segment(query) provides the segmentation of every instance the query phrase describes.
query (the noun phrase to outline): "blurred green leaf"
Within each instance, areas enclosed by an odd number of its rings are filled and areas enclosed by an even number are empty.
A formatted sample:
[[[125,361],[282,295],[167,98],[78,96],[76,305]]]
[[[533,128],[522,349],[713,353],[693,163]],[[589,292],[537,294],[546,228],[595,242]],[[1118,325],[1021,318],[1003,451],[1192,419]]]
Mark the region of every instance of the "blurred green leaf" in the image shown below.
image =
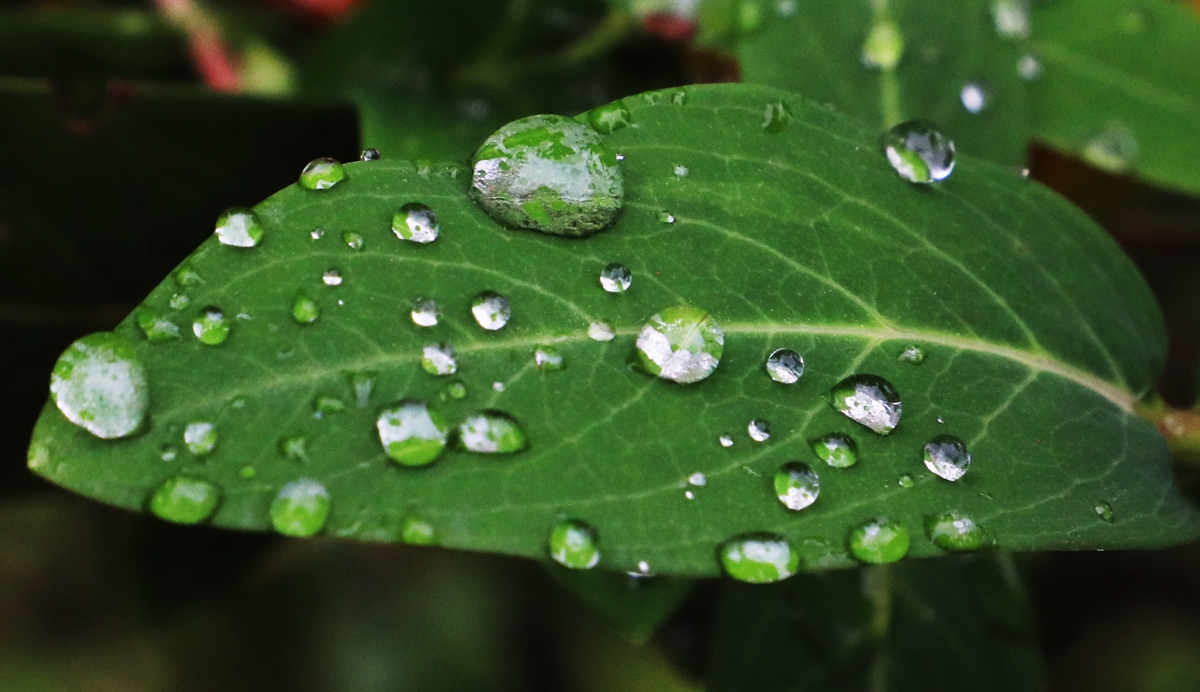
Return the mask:
[[[596,612],[628,640],[636,644],[643,644],[653,635],[660,624],[676,610],[694,589],[695,583],[691,580],[667,577],[651,577],[604,570],[570,570],[557,565],[547,565],[548,573],[558,584]]]

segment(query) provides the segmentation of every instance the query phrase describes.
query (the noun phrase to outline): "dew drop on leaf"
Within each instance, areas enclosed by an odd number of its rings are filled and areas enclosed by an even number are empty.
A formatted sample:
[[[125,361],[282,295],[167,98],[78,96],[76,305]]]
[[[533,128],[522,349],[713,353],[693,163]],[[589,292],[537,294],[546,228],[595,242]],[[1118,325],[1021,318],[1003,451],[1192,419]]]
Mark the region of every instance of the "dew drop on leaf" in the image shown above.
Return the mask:
[[[278,444],[279,453],[287,459],[297,461],[305,461],[308,459],[307,450],[308,440],[307,436],[301,435],[295,435],[281,438]]]
[[[344,280],[340,273],[337,269],[331,269],[322,274],[322,281],[325,286],[340,286]]]
[[[555,525],[551,531],[548,541],[548,549],[551,559],[569,569],[591,569],[599,563],[601,555],[598,546],[599,538],[595,529],[582,521],[574,520],[566,520]]]
[[[785,384],[795,384],[803,374],[805,365],[803,357],[793,349],[781,348],[774,351],[769,355],[766,364],[766,371],[772,380]]]
[[[685,166],[676,164],[673,169],[674,173],[677,178],[683,178],[687,176],[690,170]]]
[[[790,510],[798,511],[806,508],[814,503],[818,498],[820,487],[818,475],[806,464],[796,461],[783,464],[774,476],[774,488],[779,501]]]
[[[587,332],[588,337],[594,341],[605,342],[615,339],[615,331],[610,323],[602,321],[594,321],[589,324]]]
[[[410,314],[412,320],[417,326],[426,327],[437,326],[439,314],[437,305],[434,300],[421,298],[417,300]]]
[[[660,223],[671,225],[675,223],[676,219],[674,215],[666,211],[661,211],[657,214],[657,218]]]
[[[263,235],[263,228],[255,212],[247,208],[241,207],[233,207],[221,214],[216,222],[215,232],[220,243],[228,246],[248,248],[257,246],[261,242]],[[189,285],[180,281],[181,285]]]
[[[550,346],[539,346],[535,348],[534,357],[534,361],[537,368],[543,372],[563,370],[564,362],[562,355],[554,348]]]
[[[298,182],[299,186],[307,190],[322,191],[330,189],[347,178],[343,165],[334,158],[322,157],[314,160],[307,164],[301,173]]]
[[[173,276],[176,282],[180,287],[188,288],[197,286],[204,282],[201,275],[187,263],[181,265],[173,272]]]
[[[898,355],[897,360],[901,362],[913,365],[918,365],[922,363],[925,357],[924,351],[919,347],[915,345],[908,346]]]
[[[881,435],[887,435],[897,426],[901,418],[902,406],[900,395],[886,379],[870,374],[859,374],[848,377],[837,384],[830,392],[830,399],[832,407],[847,417]]]
[[[324,231],[319,228],[314,228],[310,233],[311,240],[316,241],[321,239],[324,235]]]
[[[971,458],[965,443],[960,439],[951,435],[939,435],[928,442],[924,448],[924,464],[934,474],[948,481],[955,481],[961,478],[967,471],[971,462]]]
[[[189,295],[178,293],[172,295],[169,304],[172,309],[177,310],[185,309],[190,303]]]
[[[693,486],[702,487],[706,485],[707,481],[706,475],[701,472],[695,472],[689,476],[687,480],[688,484]]]
[[[750,422],[747,427],[748,434],[753,441],[758,442],[765,442],[770,436],[770,428],[768,420],[755,419]]]
[[[112,332],[100,332],[85,336],[71,344],[57,360],[51,375],[50,392],[59,410],[69,421],[102,439],[115,439],[131,435],[141,427],[149,405],[149,391],[145,369],[135,357],[133,347],[122,338]]]
[[[617,101],[597,107],[587,113],[588,121],[599,134],[610,134],[615,131],[629,125],[631,121],[630,112],[623,101]]]
[[[768,533],[751,533],[738,536],[722,543],[718,549],[719,560],[725,573],[736,580],[749,583],[770,583],[780,581],[794,575],[799,568],[800,556],[781,536]]]
[[[967,515],[957,512],[946,513],[927,517],[925,521],[926,532],[931,541],[941,549],[952,552],[974,551],[979,549],[989,542],[987,534],[976,522]]]
[[[293,305],[292,314],[295,321],[300,324],[307,325],[316,322],[320,315],[320,310],[315,300],[308,296],[302,294],[297,296]]]
[[[767,105],[764,112],[762,127],[767,133],[779,133],[785,130],[792,121],[793,116],[789,107],[782,101],[778,101]]]
[[[360,155],[359,160],[363,162],[375,161],[380,159],[380,152],[374,148],[367,148],[362,151]]]
[[[907,555],[910,544],[909,532],[903,526],[885,517],[877,517],[862,524],[851,530],[849,538],[850,551],[855,558],[864,563],[879,564],[895,562]]]
[[[885,136],[885,153],[892,167],[906,180],[916,183],[929,183],[943,180],[951,174],[955,163],[955,147],[953,142],[928,122],[917,120],[902,123],[890,129]]]
[[[602,287],[606,292],[613,293],[620,293],[626,291],[631,286],[633,278],[632,274],[623,264],[617,263],[609,263],[600,273],[599,280]]]
[[[1096,516],[1107,523],[1112,523],[1114,519],[1114,513],[1109,503],[1104,501],[1096,501],[1093,506],[1093,510]]]
[[[423,402],[409,401],[382,411],[377,419],[376,424],[380,441],[388,457],[404,466],[421,466],[433,462],[446,447],[450,428],[441,412],[431,409]]]
[[[467,398],[467,389],[465,385],[462,381],[453,381],[447,385],[447,393],[451,398],[459,400]]]
[[[173,445],[168,444],[161,447],[159,451],[159,458],[165,462],[172,462],[176,460],[178,456],[178,449]]]
[[[467,418],[459,427],[459,441],[467,451],[482,453],[508,454],[520,451],[527,446],[527,439],[523,431],[512,417],[498,411],[484,411]]]
[[[851,436],[841,433],[829,433],[809,441],[816,456],[830,466],[836,468],[847,468],[854,465],[857,461],[857,445]]]
[[[727,448],[734,446],[734,440],[731,434],[722,434],[718,439],[719,443],[722,447]]]
[[[641,366],[651,374],[683,384],[695,383],[708,377],[717,367],[723,352],[724,334],[713,318],[703,310],[685,306],[666,308],[651,317],[641,330],[636,343],[637,353]]]
[[[186,425],[183,435],[183,439],[186,447],[193,456],[202,457],[208,455],[214,450],[218,439],[214,424],[206,421],[197,421]]]
[[[272,524],[276,531],[286,536],[303,537],[314,535],[323,529],[329,512],[330,496],[324,485],[313,479],[300,479],[282,487],[272,502],[269,511]]]
[[[453,347],[448,343],[426,345],[422,352],[422,367],[427,373],[440,376],[451,375],[457,371],[457,362],[454,356]]]
[[[403,519],[400,533],[400,537],[403,542],[410,545],[427,546],[436,544],[437,540],[436,531],[432,523],[421,516],[410,514]]]
[[[991,10],[995,29],[998,35],[1005,39],[1012,40],[1020,40],[1027,39],[1030,35],[1029,0],[993,0]]]
[[[960,100],[964,108],[968,113],[977,114],[983,111],[988,104],[987,94],[983,87],[975,83],[968,83],[961,88],[960,93]]]
[[[192,329],[194,336],[206,345],[214,346],[222,344],[228,337],[231,329],[231,325],[224,315],[223,311],[215,307],[207,307],[193,320]]]
[[[908,474],[902,474],[898,479],[897,484],[901,487],[906,488],[910,488],[915,486],[915,481],[912,475]]]
[[[1122,173],[1128,170],[1139,154],[1139,147],[1136,139],[1128,127],[1118,123],[1112,123],[1088,140],[1083,147],[1082,154],[1085,161],[1098,168],[1113,173]]]
[[[397,238],[423,244],[431,243],[438,238],[440,226],[436,215],[431,208],[423,204],[414,202],[403,205],[393,216],[392,229]]]
[[[359,251],[362,250],[365,244],[363,237],[359,233],[351,231],[345,231],[342,235],[343,241],[347,246],[353,250]]]
[[[220,491],[215,485],[207,481],[182,475],[173,477],[165,482],[155,491],[150,500],[149,507],[152,513],[162,519],[181,524],[197,524],[212,515],[220,501]]]
[[[180,331],[178,325],[168,319],[159,311],[149,306],[141,306],[136,313],[136,322],[150,343],[162,343],[180,338]]]
[[[503,328],[508,322],[511,316],[511,306],[506,298],[492,291],[485,291],[474,298],[471,310],[476,322],[485,330],[494,331]]]

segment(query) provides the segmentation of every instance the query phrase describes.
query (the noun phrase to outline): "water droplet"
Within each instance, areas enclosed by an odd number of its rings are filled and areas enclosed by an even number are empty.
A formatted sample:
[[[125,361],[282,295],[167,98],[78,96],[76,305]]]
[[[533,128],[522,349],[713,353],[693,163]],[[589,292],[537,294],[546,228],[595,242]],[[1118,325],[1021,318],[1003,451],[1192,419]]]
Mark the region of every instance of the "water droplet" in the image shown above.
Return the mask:
[[[586,523],[575,520],[567,520],[556,524],[551,531],[548,541],[548,547],[551,558],[556,562],[570,569],[591,569],[599,563],[601,555],[598,546],[599,539],[596,531]]]
[[[829,433],[810,441],[810,445],[817,457],[832,467],[839,468],[847,468],[854,465],[857,461],[857,446],[853,438],[848,435],[840,433]]]
[[[1114,513],[1109,503],[1104,501],[1096,501],[1094,505],[1093,510],[1097,517],[1108,523],[1112,523],[1114,519]]]
[[[702,487],[706,485],[707,479],[705,474],[701,472],[695,472],[688,477],[688,483],[693,486]]]
[[[468,417],[459,427],[459,440],[465,449],[472,452],[506,454],[518,452],[527,446],[527,438],[515,420],[506,414],[495,411],[485,411]]]
[[[168,444],[161,447],[159,451],[159,456],[162,461],[167,462],[174,462],[178,457],[178,449],[173,445]]]
[[[676,220],[675,216],[670,213],[666,211],[660,211],[657,216],[658,222],[665,224],[674,224]]]
[[[992,4],[992,14],[996,31],[1003,38],[1010,40],[1021,40],[1029,38],[1030,31],[1029,5],[1028,0],[995,0]]]
[[[927,183],[944,180],[951,174],[955,161],[955,147],[953,141],[946,137],[931,124],[924,121],[915,120],[902,123],[890,129],[885,138],[885,153],[893,168],[906,180],[916,183]]]
[[[288,459],[298,461],[307,461],[308,457],[307,452],[308,438],[302,435],[293,436],[281,438],[278,443],[278,449],[280,454]]]
[[[326,286],[340,286],[344,280],[340,273],[337,269],[330,269],[323,274],[322,281]]]
[[[779,501],[788,509],[796,511],[802,510],[813,504],[818,498],[820,487],[818,475],[806,464],[796,461],[785,463],[774,475],[774,488]]]
[[[925,357],[924,351],[919,347],[915,345],[908,345],[897,357],[898,361],[913,365],[918,365],[922,363]]]
[[[672,94],[671,99],[672,104],[680,106],[685,105],[687,100],[687,93],[681,90],[680,91],[676,91]]]
[[[1139,146],[1132,132],[1124,125],[1112,123],[1085,143],[1082,152],[1084,160],[1100,169],[1114,173],[1122,173],[1128,170],[1139,153]]]
[[[314,228],[310,233],[310,238],[315,241],[321,239],[324,235],[324,231],[319,228]]]
[[[156,309],[148,306],[141,306],[136,313],[136,320],[139,327],[143,332],[150,343],[161,343],[181,338],[178,325],[168,319]]]
[[[685,497],[685,499],[690,500],[696,499],[695,498],[695,493],[689,490],[684,493]]]
[[[172,295],[169,304],[172,309],[177,310],[185,309],[190,303],[190,298],[185,294],[177,294]]]
[[[1029,81],[1036,80],[1041,74],[1042,68],[1040,62],[1037,58],[1031,55],[1024,55],[1018,60],[1017,71],[1019,76],[1023,79]]]
[[[257,216],[252,210],[242,207],[233,207],[221,214],[216,222],[215,232],[220,243],[228,246],[239,247],[255,247],[260,243],[263,235],[263,228]]]
[[[367,148],[362,151],[360,155],[360,161],[365,162],[380,160],[380,152],[374,148]]]
[[[194,456],[201,457],[208,455],[214,450],[218,439],[213,422],[199,421],[187,424],[183,434],[183,439],[186,447]]]
[[[965,443],[959,438],[949,435],[941,435],[934,438],[924,446],[924,464],[933,474],[950,481],[955,481],[962,477],[967,471],[971,462],[971,458]]]
[[[358,251],[363,249],[365,243],[363,237],[359,233],[351,231],[345,231],[342,235],[343,240],[350,249]]]
[[[298,183],[300,187],[308,190],[321,191],[327,190],[335,186],[346,178],[346,173],[340,162],[333,158],[323,157],[314,160],[307,164],[300,175]]]
[[[587,332],[588,337],[594,341],[605,342],[615,339],[615,331],[610,323],[602,321],[594,321],[589,324]]]
[[[592,127],[600,134],[609,134],[630,124],[630,113],[623,101],[619,100],[593,109],[588,113],[588,120]]]
[[[734,443],[733,437],[729,434],[723,434],[717,439],[722,447],[727,448],[732,447]]]
[[[438,324],[439,311],[436,302],[429,299],[421,298],[416,301],[413,309],[410,314],[412,321],[417,325],[423,327],[430,327]]]
[[[861,57],[863,65],[869,69],[891,71],[897,66],[903,54],[904,48],[904,41],[895,23],[889,19],[879,19],[874,23],[870,32],[863,43]]]
[[[438,238],[440,227],[436,214],[426,205],[414,202],[403,205],[393,216],[392,229],[397,238],[423,244],[430,243]]]
[[[387,456],[404,466],[421,466],[431,463],[440,455],[446,446],[449,434],[449,426],[441,412],[428,408],[424,402],[409,401],[381,412],[376,422],[379,437]]]
[[[898,485],[904,488],[910,488],[915,486],[915,481],[912,475],[908,474],[904,474],[899,477],[897,481]]]
[[[900,396],[890,382],[878,376],[867,374],[858,374],[847,378],[835,385],[830,394],[832,406],[842,414],[881,435],[887,435],[897,426],[901,418],[902,406]]]
[[[243,466],[239,471],[239,475],[241,478],[248,479],[255,477],[257,473],[255,468],[251,466]]]
[[[769,426],[769,422],[765,420],[755,419],[750,422],[747,427],[748,433],[752,440],[756,442],[764,442],[770,437]]]
[[[173,274],[175,280],[178,285],[185,288],[197,286],[204,282],[201,275],[186,263],[179,266]]]
[[[101,332],[88,335],[72,343],[58,359],[52,371],[50,392],[58,408],[69,421],[102,439],[114,439],[128,436],[139,429],[145,417],[149,401],[146,372],[140,362],[135,359],[133,346],[112,332]]]
[[[774,350],[768,357],[766,364],[766,370],[772,380],[785,384],[795,384],[803,374],[805,365],[803,357],[794,350],[786,348]]]
[[[207,481],[185,476],[177,476],[166,481],[155,491],[150,501],[150,510],[161,519],[182,524],[197,524],[212,515],[220,501],[220,492],[215,485]]]
[[[849,538],[850,551],[856,559],[865,563],[882,564],[898,561],[907,554],[910,544],[910,538],[907,529],[885,517],[878,517],[862,524],[851,531]]]
[[[609,225],[620,210],[623,199],[623,177],[615,157],[595,131],[568,118],[552,115],[536,115],[512,122],[489,137],[475,154],[471,195],[488,214],[503,224],[560,235],[577,236],[589,235]]]
[[[550,346],[539,346],[535,349],[534,356],[534,361],[536,366],[542,371],[557,371],[563,369],[564,365],[564,361],[562,355],[554,348]]]
[[[293,307],[292,312],[293,317],[298,324],[312,324],[320,317],[320,311],[318,305],[313,299],[305,295],[301,294],[296,297]]]
[[[617,263],[610,263],[600,272],[599,280],[602,287],[606,292],[615,293],[620,293],[625,291],[631,286],[633,278],[632,274],[623,264]]]
[[[358,372],[348,375],[348,380],[351,387],[355,394],[356,404],[357,408],[365,408],[369,407],[371,394],[374,387],[376,374],[372,372]]]
[[[706,378],[716,369],[723,351],[724,335],[720,327],[710,315],[702,310],[685,306],[666,308],[651,317],[639,334],[636,344],[639,360],[645,371],[662,378],[685,384],[697,382]]]
[[[958,512],[951,512],[927,517],[925,521],[926,533],[935,545],[944,550],[953,552],[972,551],[977,550],[989,542],[987,534],[974,520],[967,516]]]
[[[204,344],[214,346],[222,344],[230,334],[231,326],[220,309],[215,307],[207,307],[193,320],[193,334]]]
[[[752,533],[739,536],[722,543],[718,549],[718,556],[724,571],[735,580],[750,583],[768,583],[780,581],[794,575],[799,567],[800,557],[781,536],[768,533]]]
[[[270,508],[270,516],[274,529],[285,536],[304,537],[314,535],[322,530],[328,517],[330,498],[328,491],[321,483],[311,479],[302,479],[284,485],[272,502]]]
[[[329,415],[341,412],[346,409],[346,404],[342,399],[335,396],[327,395],[319,395],[314,398],[313,404],[314,418],[321,419]]]
[[[457,371],[457,362],[454,356],[452,345],[446,343],[426,345],[422,353],[422,367],[428,373],[441,376],[453,374]]]
[[[457,380],[447,384],[447,393],[451,398],[460,400],[466,398],[467,394],[467,389],[465,385],[462,381]]]
[[[511,306],[506,298],[492,291],[485,291],[476,297],[472,303],[472,313],[477,323],[486,330],[493,331],[503,328],[508,322],[511,316]]]
[[[410,545],[427,546],[436,544],[437,538],[435,529],[431,522],[424,518],[416,515],[407,515],[402,522],[400,535],[403,542]]]
[[[769,133],[778,133],[784,131],[794,118],[787,104],[782,101],[767,104],[764,113],[762,125],[763,129]]]
[[[682,178],[688,176],[689,170],[686,166],[675,164],[673,168],[674,173],[678,178]]]
[[[492,386],[493,390],[497,392],[501,392],[505,391],[506,387],[505,383],[499,381],[495,381]]]
[[[987,95],[983,87],[975,83],[968,83],[961,88],[960,95],[960,100],[964,108],[971,114],[979,114],[987,105]]]

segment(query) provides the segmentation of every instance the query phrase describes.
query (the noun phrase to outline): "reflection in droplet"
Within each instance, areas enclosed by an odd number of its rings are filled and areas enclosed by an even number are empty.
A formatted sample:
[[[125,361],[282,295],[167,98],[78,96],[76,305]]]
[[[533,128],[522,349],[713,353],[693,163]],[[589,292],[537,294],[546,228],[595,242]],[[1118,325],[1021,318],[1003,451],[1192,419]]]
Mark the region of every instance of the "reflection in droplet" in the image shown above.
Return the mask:
[[[766,370],[772,380],[785,384],[795,384],[803,374],[805,365],[803,357],[791,348],[781,348],[774,351],[770,354],[766,362]]]
[[[675,164],[673,169],[674,173],[677,178],[682,178],[687,176],[690,170],[685,166],[679,164]]]
[[[971,457],[964,442],[960,439],[951,435],[939,435],[928,442],[924,448],[924,464],[934,474],[946,480],[955,481],[961,478],[967,471],[971,462]]]
[[[831,405],[842,414],[881,435],[887,435],[897,426],[901,418],[902,406],[900,396],[890,382],[878,376],[867,374],[859,374],[847,378],[835,385],[830,394]]]
[[[638,359],[643,368],[651,374],[683,384],[695,383],[708,377],[717,368],[723,351],[724,335],[720,327],[710,315],[704,311],[686,306],[666,308],[651,317],[641,330],[636,343]]]
[[[363,249],[364,245],[364,240],[361,234],[351,231],[345,231],[342,235],[343,242],[350,248],[357,251]]]
[[[423,244],[431,243],[438,238],[440,228],[436,214],[426,205],[414,202],[403,205],[393,216],[392,229],[397,238]]]
[[[233,207],[221,214],[216,223],[215,232],[220,243],[228,246],[248,248],[258,246],[263,236],[263,228],[255,212],[247,208],[241,207]]]
[[[817,500],[820,490],[820,484],[818,476],[808,465],[797,461],[785,463],[774,475],[774,488],[779,501],[790,510],[797,511],[807,508]]]
[[[534,357],[534,361],[537,368],[542,371],[557,371],[563,369],[564,365],[564,361],[562,356],[554,347],[548,346],[538,346],[535,350]]]
[[[447,343],[426,345],[422,350],[422,367],[427,373],[441,376],[453,374],[457,371],[457,362],[454,356],[453,347]]]
[[[1094,504],[1093,510],[1097,517],[1108,523],[1112,523],[1114,519],[1114,513],[1111,506],[1108,502],[1098,500]]]
[[[981,85],[974,83],[968,83],[961,88],[960,95],[960,100],[964,108],[968,113],[977,114],[984,110],[987,105],[987,94]]]
[[[782,101],[766,104],[762,125],[763,129],[769,133],[779,133],[786,129],[794,118],[787,104]]]
[[[1087,141],[1082,150],[1084,160],[1100,169],[1113,173],[1123,173],[1131,167],[1139,152],[1138,142],[1129,128],[1119,123],[1112,123]]]
[[[919,347],[915,345],[909,345],[898,355],[897,359],[901,362],[913,365],[918,365],[922,363],[925,357],[924,351]]]
[[[180,331],[177,325],[157,310],[144,304],[136,313],[136,322],[150,343],[162,343],[175,340],[180,338]]]
[[[799,567],[800,557],[782,537],[768,533],[752,533],[739,536],[722,543],[718,550],[718,555],[723,569],[731,577],[736,580],[749,583],[770,583],[780,581],[794,575]]]
[[[606,342],[615,339],[615,331],[610,323],[603,321],[594,321],[589,324],[587,332],[588,337],[595,341]]]
[[[728,448],[734,446],[734,440],[731,434],[723,434],[718,438],[719,444],[723,447]]]
[[[472,303],[472,313],[478,325],[486,330],[493,331],[503,328],[508,322],[512,313],[510,305],[506,298],[492,291],[485,291],[476,297]]]
[[[435,545],[437,541],[436,531],[432,523],[425,518],[415,515],[408,515],[402,520],[400,535],[402,541],[407,544],[412,545],[424,546]]]
[[[599,563],[601,556],[598,546],[599,539],[596,531],[586,523],[575,520],[567,520],[554,525],[548,540],[549,554],[554,561],[570,569],[591,569]]]
[[[889,130],[885,137],[885,153],[891,165],[902,178],[915,183],[929,183],[944,180],[952,173],[955,161],[955,144],[930,123],[918,120],[901,123]]]
[[[750,422],[747,427],[748,434],[753,441],[758,442],[765,442],[770,436],[770,428],[768,420],[755,419]]]
[[[225,341],[229,335],[231,326],[221,310],[215,307],[207,307],[193,321],[193,333],[202,343],[212,346],[219,345]]]
[[[301,479],[283,486],[272,502],[270,508],[270,516],[274,529],[285,536],[302,537],[314,535],[322,530],[328,517],[330,497],[325,487],[314,479]]]
[[[633,278],[632,274],[623,264],[617,263],[611,263],[604,268],[600,274],[599,280],[602,287],[606,292],[613,293],[620,293],[625,291],[631,286]]]
[[[988,542],[988,537],[985,531],[972,519],[967,515],[957,512],[948,513],[927,517],[925,521],[926,533],[933,543],[944,550],[955,552],[972,551],[980,549]]]
[[[619,100],[608,104],[597,107],[588,112],[588,120],[592,127],[600,134],[609,134],[630,124],[630,113],[623,101]]]
[[[340,286],[344,280],[340,273],[337,269],[331,269],[322,274],[322,281],[325,286]]]
[[[292,314],[295,321],[300,324],[306,325],[316,322],[320,315],[320,310],[315,300],[306,295],[301,294],[297,296],[293,305]]]
[[[485,411],[468,417],[459,427],[459,441],[466,450],[479,453],[509,454],[523,450],[528,444],[525,434],[513,418],[501,412],[493,411]]]
[[[660,223],[671,225],[676,222],[675,216],[670,213],[666,211],[661,211],[657,214],[657,218]]]
[[[308,441],[308,437],[303,435],[295,435],[281,438],[278,443],[278,450],[281,455],[290,460],[299,461],[308,461],[308,455],[307,451]]]
[[[214,449],[218,439],[214,424],[206,421],[188,423],[183,434],[183,439],[186,447],[194,456],[201,457],[210,454]]]
[[[362,151],[360,155],[360,161],[365,162],[380,160],[380,152],[374,148],[367,148]]]
[[[322,191],[330,189],[345,179],[346,175],[344,168],[336,159],[324,157],[313,160],[305,166],[298,180],[299,186],[307,190]]]
[[[423,327],[430,327],[438,324],[439,313],[437,304],[434,300],[421,298],[416,301],[410,315],[413,322],[417,325]]]
[[[857,461],[857,444],[849,435],[834,432],[824,435],[810,441],[810,445],[817,457],[831,467],[840,468],[847,468],[854,465]]]
[[[71,344],[58,359],[51,374],[50,392],[59,410],[69,421],[102,439],[115,439],[131,435],[140,428],[145,418],[149,402],[149,392],[145,369],[135,357],[133,346],[112,332],[100,332],[85,336]]]
[[[910,544],[909,532],[903,526],[885,517],[878,517],[862,524],[852,530],[849,537],[849,545],[852,555],[861,562],[876,564],[883,564],[898,561],[907,554]]]
[[[409,401],[382,411],[377,419],[376,424],[380,441],[388,457],[405,466],[421,466],[431,463],[440,455],[446,446],[449,435],[449,425],[440,412],[428,408],[424,402]]]
[[[190,297],[186,294],[181,294],[177,293],[172,295],[169,304],[172,309],[177,310],[185,309],[190,303]]]
[[[151,511],[158,517],[168,521],[183,524],[197,524],[212,515],[220,501],[220,491],[215,485],[207,481],[187,476],[176,476],[163,483],[151,497],[149,505]]]

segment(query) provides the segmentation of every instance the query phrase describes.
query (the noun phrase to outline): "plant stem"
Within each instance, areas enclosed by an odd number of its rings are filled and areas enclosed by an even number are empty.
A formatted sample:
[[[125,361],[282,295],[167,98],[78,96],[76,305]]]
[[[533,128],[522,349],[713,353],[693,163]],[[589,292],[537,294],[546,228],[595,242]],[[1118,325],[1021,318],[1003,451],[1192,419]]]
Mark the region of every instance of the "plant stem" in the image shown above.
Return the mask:
[[[871,665],[869,688],[873,692],[882,692],[887,689],[887,656],[884,644],[889,630],[892,611],[893,589],[893,577],[890,565],[872,565],[863,569],[863,591],[873,607],[873,614],[870,626],[870,633],[875,649]]]
[[[1137,413],[1155,425],[1168,443],[1177,463],[1192,465],[1200,464],[1200,410],[1173,409],[1160,400],[1139,404],[1136,409]]]

